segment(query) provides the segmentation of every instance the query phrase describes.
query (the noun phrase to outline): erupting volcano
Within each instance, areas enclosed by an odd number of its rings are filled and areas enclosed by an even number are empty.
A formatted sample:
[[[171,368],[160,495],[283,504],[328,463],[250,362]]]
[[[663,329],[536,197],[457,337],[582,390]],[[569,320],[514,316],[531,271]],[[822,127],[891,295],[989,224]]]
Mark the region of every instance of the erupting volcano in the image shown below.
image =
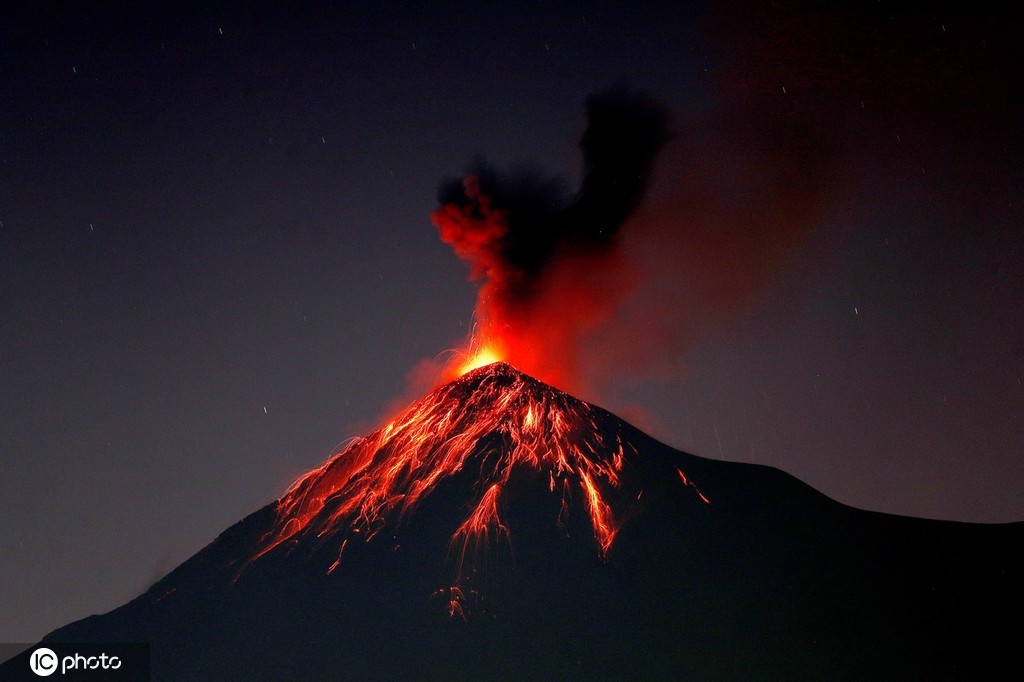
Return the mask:
[[[329,538],[339,546],[339,556],[327,571],[334,571],[342,560],[342,551],[353,537],[369,540],[411,513],[442,479],[466,470],[475,482],[471,506],[450,540],[458,565],[450,590],[449,613],[466,615],[462,600],[475,569],[474,555],[510,533],[500,515],[504,492],[518,468],[547,479],[549,491],[560,499],[559,525],[563,528],[572,503],[582,504],[590,518],[597,551],[603,558],[611,546],[624,514],[611,499],[639,498],[643,493],[635,480],[625,487],[627,460],[637,453],[624,436],[621,423],[606,413],[519,372],[504,362],[476,369],[418,401],[369,437],[357,440],[323,465],[300,478],[278,504],[275,526],[263,539],[254,559],[298,543],[304,537]],[[692,485],[680,471],[684,485]]]
[[[1016,549],[1024,538],[1024,525],[985,526],[896,517],[844,507],[776,469],[697,458],[662,445],[602,408],[588,404],[503,364],[493,362],[438,388],[366,438],[358,439],[295,483],[279,500],[239,522],[136,599],[110,613],[73,623],[49,635],[43,642],[150,642],[154,679],[508,678],[885,679],[999,678],[1020,664],[1019,636],[1004,626],[1024,608],[1024,567]],[[28,663],[15,657],[3,672]]]

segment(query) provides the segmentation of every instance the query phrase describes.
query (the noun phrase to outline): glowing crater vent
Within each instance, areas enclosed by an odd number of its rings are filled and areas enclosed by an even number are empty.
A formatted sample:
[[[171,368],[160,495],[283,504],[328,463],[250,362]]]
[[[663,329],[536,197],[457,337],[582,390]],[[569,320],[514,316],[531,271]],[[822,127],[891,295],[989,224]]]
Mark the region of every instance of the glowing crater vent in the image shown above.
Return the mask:
[[[451,554],[457,561],[456,587],[473,572],[467,564],[476,549],[510,533],[501,517],[502,498],[515,469],[528,466],[546,479],[551,493],[561,496],[562,514],[551,523],[563,521],[571,504],[582,504],[590,519],[598,553],[603,556],[610,548],[621,523],[609,500],[616,497],[628,445],[608,414],[526,375],[500,361],[474,370],[420,399],[370,436],[356,440],[321,466],[300,478],[278,502],[276,524],[263,538],[253,560],[304,537],[337,538],[340,553],[350,539],[369,540],[389,524],[398,524],[445,478],[465,470],[475,480],[474,495],[460,524],[452,529]],[[331,571],[344,563],[340,554]]]

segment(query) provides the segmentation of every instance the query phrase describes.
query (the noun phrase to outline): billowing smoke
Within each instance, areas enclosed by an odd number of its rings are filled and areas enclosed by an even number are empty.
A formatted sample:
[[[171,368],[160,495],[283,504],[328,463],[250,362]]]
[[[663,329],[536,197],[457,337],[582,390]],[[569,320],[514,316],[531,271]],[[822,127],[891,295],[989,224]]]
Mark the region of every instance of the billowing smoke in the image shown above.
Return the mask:
[[[481,281],[469,354],[489,349],[486,360],[505,359],[523,371],[590,400],[622,402],[606,390],[634,379],[679,377],[687,353],[697,341],[732,318],[768,284],[793,251],[826,215],[831,193],[832,138],[814,111],[791,106],[788,100],[751,91],[725,77],[713,106],[675,121],[670,134],[668,108],[648,96],[619,85],[587,99],[587,127],[580,144],[584,163],[579,189],[571,192],[566,182],[525,168],[501,172],[478,159],[464,179],[445,181],[438,194],[441,204],[432,217],[442,237],[470,267],[470,278]]]
[[[478,343],[498,345],[499,354],[526,372],[623,413],[633,378],[675,381],[684,375],[689,354],[699,343],[728,339],[787,269],[793,275],[776,296],[808,290],[836,240],[850,239],[850,230],[874,230],[879,218],[897,210],[906,216],[936,204],[934,219],[893,221],[914,230],[902,238],[924,250],[934,238],[960,239],[962,235],[935,233],[953,215],[1000,215],[988,224],[1010,226],[1021,158],[1019,54],[1007,23],[967,6],[851,7],[849,3],[752,2],[732,0],[709,7],[699,32],[707,62],[687,92],[671,85],[662,93],[674,103],[670,140],[664,107],[620,86],[588,100],[589,127],[583,139],[584,174],[575,193],[562,181],[528,171],[499,172],[479,161],[465,180],[444,183],[434,221],[481,284],[476,313]],[[827,231],[812,241],[816,227],[827,224]]]
[[[652,98],[622,85],[589,96],[586,107],[587,127],[580,142],[583,158],[583,174],[578,190],[572,193],[563,179],[546,177],[531,169],[515,169],[503,173],[478,159],[465,179],[445,181],[438,194],[441,205],[431,216],[442,237],[470,266],[472,278],[482,280],[476,311],[475,345],[486,347],[526,372],[567,389],[582,390],[578,348],[583,334],[607,321],[628,294],[633,280],[618,251],[619,231],[643,198],[657,153],[669,139],[669,111]]]

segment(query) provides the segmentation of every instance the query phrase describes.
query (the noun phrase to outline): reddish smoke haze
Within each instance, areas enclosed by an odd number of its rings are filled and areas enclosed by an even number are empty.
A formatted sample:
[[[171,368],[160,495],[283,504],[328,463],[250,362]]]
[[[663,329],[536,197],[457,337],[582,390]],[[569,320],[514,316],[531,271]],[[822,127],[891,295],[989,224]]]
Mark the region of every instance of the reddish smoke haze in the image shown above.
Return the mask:
[[[578,191],[570,195],[561,179],[548,179],[527,169],[501,173],[479,160],[464,179],[447,181],[440,189],[441,204],[432,217],[443,241],[452,245],[457,255],[470,264],[470,279],[481,280],[469,355],[483,354],[483,359],[503,359],[531,375],[570,391],[587,394],[589,386],[580,351],[585,336],[607,323],[633,287],[635,276],[623,261],[618,244],[619,229],[641,201],[655,156],[669,138],[667,109],[653,99],[620,85],[591,96],[587,102],[587,128],[579,145],[583,153],[583,177]],[[463,362],[453,372],[466,369]]]
[[[584,397],[609,404],[604,392],[638,378],[678,378],[692,345],[754,303],[811,234],[844,199],[838,192],[855,192],[863,158],[886,157],[895,140],[935,168],[948,167],[950,157],[969,158],[1000,143],[976,136],[967,144],[957,140],[956,127],[968,121],[975,130],[1004,130],[1011,94],[1020,90],[1003,76],[975,77],[979,74],[1007,74],[997,54],[971,49],[992,27],[983,17],[961,16],[950,39],[946,26],[917,11],[883,17],[873,10],[851,11],[838,4],[812,11],[792,3],[778,3],[758,14],[728,2],[709,15],[704,26],[716,65],[702,109],[675,118],[670,133],[666,108],[649,97],[621,86],[591,96],[587,103],[587,130],[581,141],[584,164],[579,191],[570,195],[564,182],[527,171],[499,172],[479,161],[464,178],[444,183],[433,219],[442,237],[470,267],[470,278],[480,281],[474,333],[464,354],[470,357],[482,349],[547,382]],[[980,113],[971,104],[977,94],[994,105]],[[952,148],[956,155],[941,159],[925,150]],[[904,121],[902,138],[892,129],[894,120]],[[961,97],[951,98],[947,84],[958,86]],[[924,116],[940,110],[949,116]]]
[[[720,322],[763,286],[784,261],[784,257],[821,218],[826,202],[824,137],[795,112],[764,108],[760,127],[740,126],[750,120],[750,101],[723,97],[721,110],[677,123],[670,142],[667,109],[651,98],[620,86],[590,97],[587,104],[588,127],[581,141],[585,173],[578,192],[570,196],[562,183],[525,170],[500,173],[479,160],[463,180],[446,182],[440,192],[441,205],[431,216],[442,237],[470,267],[470,279],[481,281],[475,312],[475,328],[466,354],[447,371],[447,378],[486,360],[503,359],[525,372],[575,394],[598,400],[604,385],[630,378],[675,374],[685,350],[712,325]]]

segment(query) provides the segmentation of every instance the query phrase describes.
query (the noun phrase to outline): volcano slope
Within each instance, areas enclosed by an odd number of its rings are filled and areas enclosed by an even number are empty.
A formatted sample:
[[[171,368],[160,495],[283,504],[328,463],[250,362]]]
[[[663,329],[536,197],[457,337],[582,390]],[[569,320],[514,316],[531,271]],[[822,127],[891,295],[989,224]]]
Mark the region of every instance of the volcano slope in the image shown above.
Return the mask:
[[[1022,662],[1022,524],[978,525],[892,516],[844,507],[781,471],[766,467],[702,459],[666,447],[614,416],[498,363],[475,370],[416,402],[377,433],[359,440],[296,483],[281,499],[243,519],[136,599],[111,612],[72,623],[48,635],[43,642],[150,642],[153,679],[512,679],[535,678],[914,680],[1017,678]]]

